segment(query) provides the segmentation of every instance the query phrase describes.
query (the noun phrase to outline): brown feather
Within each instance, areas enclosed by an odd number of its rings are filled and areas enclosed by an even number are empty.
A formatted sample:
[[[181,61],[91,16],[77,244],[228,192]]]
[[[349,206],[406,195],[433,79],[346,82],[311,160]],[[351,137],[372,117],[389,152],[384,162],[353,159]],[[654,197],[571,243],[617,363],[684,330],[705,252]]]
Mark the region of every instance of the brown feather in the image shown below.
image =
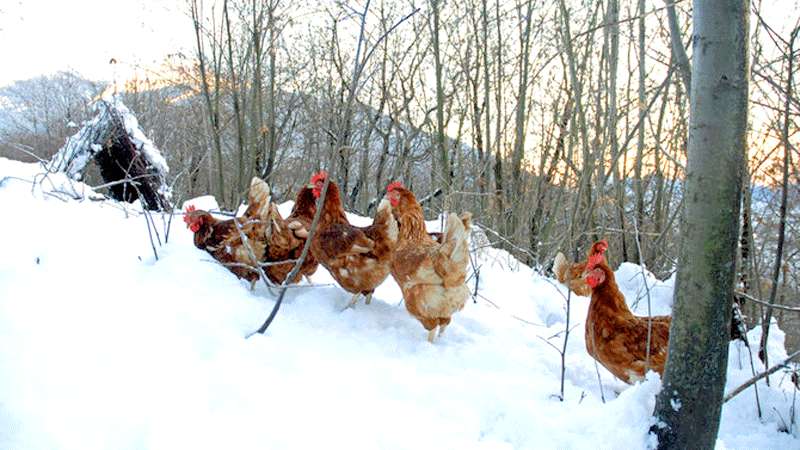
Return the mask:
[[[592,294],[591,287],[583,280],[583,275],[587,262],[586,260],[578,263],[569,263],[563,254],[559,252],[554,260],[553,271],[559,282],[567,286],[571,291],[577,295],[587,297]],[[591,247],[587,255],[587,261],[589,256],[601,252],[602,245],[599,241]]]
[[[382,202],[371,225],[366,227],[357,227],[349,224],[341,204],[338,186],[330,181],[324,204],[318,231],[312,239],[311,250],[315,258],[326,268],[341,287],[351,293],[369,294],[388,277],[392,255],[397,239],[397,225],[392,215],[390,205]]]
[[[670,316],[655,316],[650,318],[634,316],[628,307],[616,283],[613,272],[603,260],[594,268],[603,272],[605,280],[592,289],[592,295],[585,327],[585,342],[588,353],[592,356],[618,378],[630,384],[643,378],[647,370],[653,370],[662,375],[667,357],[670,321]],[[647,349],[648,321],[651,329],[649,359]]]
[[[467,212],[460,218],[453,214],[449,214],[446,230],[435,238],[426,232],[422,209],[412,192],[404,188],[395,186],[388,195],[396,196],[398,200],[392,211],[399,224],[399,243],[392,262],[392,275],[402,290],[404,301],[408,312],[420,321],[425,329],[431,331],[438,327],[442,329],[450,323],[452,314],[462,309],[469,295],[465,282],[468,259],[467,239],[472,216]]]
[[[206,211],[198,210],[187,213],[187,221],[199,224],[199,229],[194,235],[194,243],[196,247],[207,251],[218,261],[224,265],[231,264],[244,264],[254,268],[238,266],[227,266],[229,270],[241,278],[251,281],[258,280],[260,276],[254,265],[263,257],[266,246],[266,232],[269,221],[269,188],[267,184],[258,178],[253,178],[248,196],[249,200],[247,209],[242,217],[225,220],[218,220]],[[250,258],[250,253],[244,245],[237,229],[236,222],[241,225],[242,232],[246,237],[257,260]]]
[[[271,217],[275,226],[263,261],[270,262],[278,262],[298,259],[301,255],[316,208],[316,204],[310,188],[303,186],[297,194],[295,204],[289,216],[284,220],[273,203],[271,210]],[[294,262],[275,265],[271,265],[264,268],[266,274],[273,283],[280,284],[286,279],[289,273],[294,266]],[[309,251],[296,276],[290,282],[295,283],[299,282],[302,276],[309,276],[316,272],[319,263]]]

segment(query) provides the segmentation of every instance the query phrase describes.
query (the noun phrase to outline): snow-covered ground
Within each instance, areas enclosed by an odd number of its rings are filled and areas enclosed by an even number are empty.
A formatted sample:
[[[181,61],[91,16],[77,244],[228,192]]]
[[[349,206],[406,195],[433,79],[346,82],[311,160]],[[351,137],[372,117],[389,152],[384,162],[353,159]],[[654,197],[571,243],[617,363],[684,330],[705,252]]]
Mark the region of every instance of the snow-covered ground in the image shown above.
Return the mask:
[[[478,297],[457,314],[444,336],[431,346],[421,325],[405,311],[399,289],[390,277],[377,291],[373,303],[342,311],[349,298],[322,268],[311,278],[315,286],[292,287],[277,318],[265,336],[243,337],[262,323],[275,301],[262,285],[254,292],[195,246],[179,217],[173,221],[168,243],[157,244],[158,260],[153,255],[144,216],[133,206],[91,199],[91,190],[60,175],[38,176],[41,167],[0,158],[0,237],[0,443],[1,449],[264,449],[336,447],[357,449],[646,448],[654,398],[661,385],[657,375],[651,374],[645,382],[628,388],[600,367],[604,404],[594,362],[585,352],[582,329],[589,298],[572,298],[564,401],[558,401],[560,356],[546,341],[560,347],[566,318],[564,289],[497,249],[481,248],[472,256],[480,270]],[[765,419],[758,420],[752,388],[725,405],[717,448],[800,448],[799,436],[777,431],[789,420],[793,391],[779,373],[770,387],[758,383]],[[617,271],[618,282],[640,315],[648,310],[644,281],[640,267],[626,264]],[[750,377],[749,360],[741,345],[731,344],[728,391]],[[661,282],[646,274],[654,314],[669,313],[673,281]],[[776,328],[771,331],[771,361],[784,358],[783,333]],[[87,199],[75,201],[63,193],[82,193]],[[757,343],[760,330],[752,330],[750,340]],[[160,215],[154,221],[164,239]],[[370,219],[352,217],[362,224]]]

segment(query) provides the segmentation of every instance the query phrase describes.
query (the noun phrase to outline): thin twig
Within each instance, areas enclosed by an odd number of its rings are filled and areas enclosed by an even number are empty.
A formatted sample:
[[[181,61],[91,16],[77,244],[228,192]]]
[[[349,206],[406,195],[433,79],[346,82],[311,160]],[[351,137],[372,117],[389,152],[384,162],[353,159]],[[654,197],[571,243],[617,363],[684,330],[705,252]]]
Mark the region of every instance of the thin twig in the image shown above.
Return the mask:
[[[251,260],[258,264],[259,260],[256,256],[254,251],[251,246],[248,238],[243,231],[243,225],[238,218],[234,218],[233,220],[243,245],[247,251]],[[264,283],[268,291],[272,293],[273,284],[272,284],[261,267],[257,265],[256,267],[250,266],[251,270],[255,269],[261,279]],[[267,200],[267,208],[269,208],[271,200],[271,196]],[[271,227],[272,220],[268,220],[267,226]],[[270,235],[269,231],[267,231],[266,235]],[[247,223],[255,222],[251,220]]]
[[[766,306],[770,305],[768,302],[758,299],[750,295],[738,290],[734,291],[734,295],[740,296],[750,301]],[[786,306],[778,304],[772,304],[771,306],[776,309],[793,312],[800,312],[800,308],[796,307]]]
[[[597,359],[592,354],[598,382],[600,388],[601,398],[602,402],[605,403],[604,390],[602,382]],[[596,355],[596,344],[594,336],[594,330],[593,323],[590,330],[590,336],[592,344],[592,349]]]
[[[633,221],[635,235],[635,239],[639,261],[640,271],[645,287],[647,299],[647,331],[646,348],[645,371],[650,370],[650,352],[652,336],[652,321],[651,300],[650,291],[646,275],[644,271],[644,264],[642,256],[642,251],[638,226],[636,218],[634,216]]]

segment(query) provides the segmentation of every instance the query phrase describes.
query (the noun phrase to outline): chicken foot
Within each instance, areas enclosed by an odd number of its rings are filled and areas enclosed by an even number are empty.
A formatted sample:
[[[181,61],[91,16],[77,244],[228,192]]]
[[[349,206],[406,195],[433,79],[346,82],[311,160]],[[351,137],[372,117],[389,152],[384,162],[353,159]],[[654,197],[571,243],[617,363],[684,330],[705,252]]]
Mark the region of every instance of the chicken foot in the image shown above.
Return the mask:
[[[358,301],[359,297],[362,294],[358,293],[354,293],[351,299],[347,305],[340,311],[343,312],[348,309],[353,308],[354,308]]]
[[[358,302],[359,296],[363,294],[357,293],[352,295],[352,297],[350,301],[346,307],[341,310],[344,311],[351,308],[354,308],[355,306]],[[371,302],[372,297],[373,293],[371,291],[370,293],[365,295],[365,304],[369,305]]]

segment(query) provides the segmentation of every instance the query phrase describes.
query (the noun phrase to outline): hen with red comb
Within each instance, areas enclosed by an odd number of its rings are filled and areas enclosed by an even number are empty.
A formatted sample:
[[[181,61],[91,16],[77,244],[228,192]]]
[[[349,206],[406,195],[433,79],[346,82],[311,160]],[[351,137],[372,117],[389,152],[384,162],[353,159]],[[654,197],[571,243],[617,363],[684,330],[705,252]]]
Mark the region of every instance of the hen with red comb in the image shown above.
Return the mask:
[[[372,225],[365,227],[357,227],[350,224],[342,206],[339,188],[335,182],[330,181],[323,204],[317,231],[312,238],[311,251],[316,260],[323,265],[342,288],[353,295],[349,305],[354,306],[360,295],[366,296],[366,303],[370,303],[373,291],[388,277],[392,254],[398,236],[397,224],[392,215],[390,202],[384,200],[379,205]],[[326,179],[328,175],[323,170],[311,177],[311,184],[307,187],[313,189],[314,198],[319,198]]]
[[[267,244],[270,219],[269,203],[270,190],[268,185],[262,180],[253,177],[248,196],[248,207],[243,216],[235,219],[222,220],[215,217],[207,211],[197,209],[193,204],[186,208],[183,220],[194,235],[194,244],[198,248],[206,251],[240,278],[250,281],[252,288],[261,276],[255,266],[263,259]],[[247,238],[250,248],[243,244],[238,228]]]
[[[643,379],[649,369],[662,374],[667,357],[670,323],[672,319],[668,316],[640,317],[633,315],[616,283],[614,273],[605,261],[604,253],[608,248],[608,243],[604,240],[595,243],[591,248],[582,278],[591,288],[591,300],[585,324],[585,344],[588,353],[618,378],[628,383]]]
[[[469,254],[468,242],[471,223],[471,213],[463,213],[460,217],[451,212],[447,217],[447,225],[439,240],[435,240],[427,233],[422,209],[413,193],[395,181],[387,187],[386,197],[392,205],[392,211],[399,224],[399,240],[392,263],[392,275],[400,287],[407,311],[418,320],[428,332],[428,340],[433,343],[437,330],[440,336],[450,322],[453,314],[462,309],[469,295],[469,291],[465,283]]]
[[[559,282],[567,286],[571,291],[577,295],[586,297],[591,295],[591,288],[582,275],[590,263],[593,267],[604,259],[604,253],[608,250],[608,245],[607,241],[603,239],[593,244],[588,253],[585,261],[577,263],[569,263],[564,254],[560,252],[555,257],[552,270]]]

